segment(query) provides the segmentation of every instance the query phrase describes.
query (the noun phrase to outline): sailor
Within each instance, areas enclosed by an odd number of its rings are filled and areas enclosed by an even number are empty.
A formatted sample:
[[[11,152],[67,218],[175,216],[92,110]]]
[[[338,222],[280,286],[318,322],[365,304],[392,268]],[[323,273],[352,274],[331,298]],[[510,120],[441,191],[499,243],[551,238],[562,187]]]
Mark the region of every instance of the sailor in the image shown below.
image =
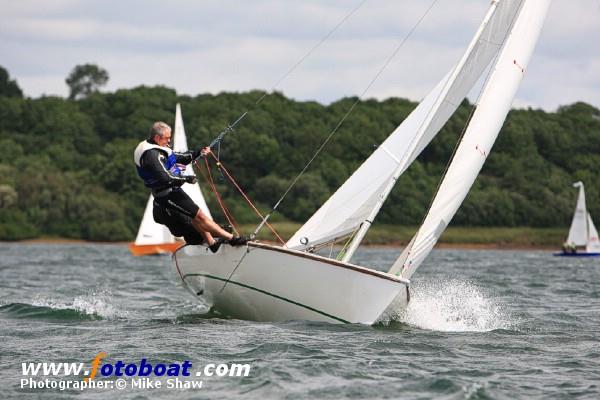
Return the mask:
[[[196,183],[196,177],[192,175],[183,175],[182,170],[196,158],[210,154],[210,148],[182,153],[173,152],[169,146],[171,138],[171,128],[166,123],[158,121],[152,125],[148,139],[139,143],[134,152],[134,159],[138,174],[144,182],[145,186],[151,189],[154,200],[153,216],[156,222],[167,226],[174,236],[183,236],[188,244],[199,244],[206,242],[212,253],[216,252],[223,241],[235,246],[246,244],[247,238],[240,236],[235,237],[206,216],[181,187],[185,183]]]
[[[563,247],[563,252],[569,254],[574,254],[577,252],[577,248],[575,244],[576,243],[565,241],[563,244],[562,249]]]

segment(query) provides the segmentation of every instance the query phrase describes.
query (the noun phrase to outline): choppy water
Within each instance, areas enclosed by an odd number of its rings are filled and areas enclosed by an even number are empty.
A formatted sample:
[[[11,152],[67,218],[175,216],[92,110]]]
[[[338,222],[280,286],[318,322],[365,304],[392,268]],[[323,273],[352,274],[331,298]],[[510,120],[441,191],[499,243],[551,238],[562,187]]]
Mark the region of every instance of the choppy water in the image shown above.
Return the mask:
[[[66,397],[93,398],[299,398],[433,398],[456,399],[575,398],[600,399],[600,260],[553,258],[549,252],[436,250],[413,278],[411,306],[404,312],[391,312],[377,326],[341,325],[295,321],[280,323],[261,323],[202,316],[206,310],[181,288],[172,275],[169,257],[131,257],[124,245],[78,245],[0,244],[0,385],[3,398],[61,398]],[[144,389],[69,391],[20,389],[21,362],[90,362],[99,351],[107,351],[109,360],[164,362],[192,361],[196,366],[211,363],[249,363],[252,371],[248,377],[203,377],[203,388],[184,391],[172,389]],[[358,263],[383,269],[392,262],[399,250],[387,249],[367,249],[357,254]]]

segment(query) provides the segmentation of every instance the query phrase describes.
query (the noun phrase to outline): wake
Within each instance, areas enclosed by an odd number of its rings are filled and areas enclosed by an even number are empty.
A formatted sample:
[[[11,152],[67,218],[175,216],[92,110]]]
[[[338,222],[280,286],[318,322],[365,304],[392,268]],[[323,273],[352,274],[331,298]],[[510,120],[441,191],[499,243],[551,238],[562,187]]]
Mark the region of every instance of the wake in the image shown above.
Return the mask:
[[[448,280],[422,281],[411,286],[411,299],[406,310],[398,305],[392,304],[384,314],[380,322],[384,323],[394,321],[403,323],[423,329],[447,332],[485,332],[500,329],[511,329],[515,326],[514,320],[506,311],[504,305],[499,301],[472,282],[455,279]]]

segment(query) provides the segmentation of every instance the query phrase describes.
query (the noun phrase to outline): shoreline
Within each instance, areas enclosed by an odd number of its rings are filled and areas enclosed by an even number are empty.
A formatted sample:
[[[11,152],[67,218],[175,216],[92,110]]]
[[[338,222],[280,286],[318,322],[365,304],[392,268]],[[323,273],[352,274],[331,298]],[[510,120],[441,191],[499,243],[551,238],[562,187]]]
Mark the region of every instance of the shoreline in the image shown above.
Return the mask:
[[[509,250],[534,251],[532,250],[560,251],[560,246],[552,246],[509,243],[478,243],[460,242],[454,243],[442,242],[436,244],[435,249],[478,250]],[[0,241],[0,243],[29,244],[86,244],[109,245],[114,245],[125,246],[132,242],[121,241],[113,242],[88,241],[81,239],[54,238],[37,238],[18,241]],[[408,243],[406,242],[392,242],[388,243],[366,243],[361,245],[361,247],[372,248],[404,248]],[[264,239],[262,243],[277,244],[276,242],[272,242]]]

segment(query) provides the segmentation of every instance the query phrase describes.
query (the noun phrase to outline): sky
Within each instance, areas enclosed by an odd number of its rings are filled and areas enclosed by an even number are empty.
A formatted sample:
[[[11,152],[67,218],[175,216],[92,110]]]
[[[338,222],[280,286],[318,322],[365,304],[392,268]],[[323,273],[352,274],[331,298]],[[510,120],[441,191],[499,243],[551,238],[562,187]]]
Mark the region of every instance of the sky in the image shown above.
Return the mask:
[[[460,58],[491,4],[489,0],[437,0],[430,11],[426,12],[434,0],[160,0],[0,0],[2,19],[0,26],[0,63],[30,98],[45,95],[68,96],[65,79],[76,64],[95,63],[109,72],[110,80],[103,90],[110,91],[142,85],[163,85],[173,88],[180,94],[194,95],[227,91],[277,90],[297,100],[315,100],[325,105],[342,97],[361,95],[396,48],[408,37],[393,59],[362,98],[402,97],[417,101],[424,97]],[[553,0],[541,37],[513,106],[540,108],[553,112],[558,106],[583,101],[600,108],[600,0]],[[343,24],[328,37],[326,36],[343,20]],[[424,15],[414,32],[407,35]]]

